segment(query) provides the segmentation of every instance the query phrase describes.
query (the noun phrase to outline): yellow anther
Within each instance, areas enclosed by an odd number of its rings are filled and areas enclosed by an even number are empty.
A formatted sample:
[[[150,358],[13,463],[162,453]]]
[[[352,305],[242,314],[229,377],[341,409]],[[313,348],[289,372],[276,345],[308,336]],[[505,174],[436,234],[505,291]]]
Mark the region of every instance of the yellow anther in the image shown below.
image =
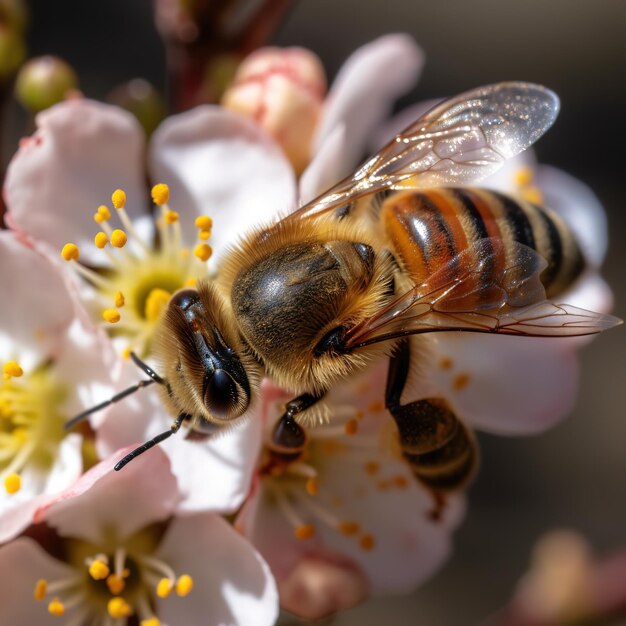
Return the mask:
[[[161,288],[153,288],[146,299],[144,310],[145,318],[149,321],[153,322],[158,320],[162,312],[171,298],[171,293]]]
[[[520,168],[515,172],[514,177],[515,182],[517,186],[523,187],[531,184],[534,178],[534,173],[531,167],[524,166]]]
[[[124,590],[125,586],[125,582],[122,577],[115,574],[112,574],[107,577],[106,582],[107,586],[109,590],[112,595],[119,595]]]
[[[195,287],[197,283],[197,279],[193,278],[189,278],[185,280],[184,285],[184,286],[189,287]]]
[[[120,312],[115,309],[111,308],[109,309],[105,309],[102,313],[102,317],[105,321],[109,323],[114,324],[120,321],[121,317]]]
[[[63,246],[61,253],[62,257],[67,261],[78,260],[80,255],[79,249],[74,243],[68,243]]]
[[[60,617],[64,615],[65,611],[65,607],[59,598],[55,598],[48,604],[48,611],[52,616]]]
[[[175,588],[177,596],[183,597],[187,596],[193,589],[193,580],[191,576],[187,574],[183,574],[177,579]]]
[[[211,231],[203,229],[199,231],[198,236],[200,240],[204,240],[204,241],[209,239],[211,235]]]
[[[306,490],[309,495],[313,496],[317,495],[319,487],[317,479],[313,477],[307,479],[305,487]]]
[[[349,521],[339,523],[337,528],[340,533],[346,536],[353,536],[359,533],[360,529],[360,525],[357,522]]]
[[[99,559],[94,559],[89,566],[88,570],[91,577],[95,580],[103,580],[107,578],[110,573],[110,569],[108,565],[103,561]]]
[[[304,524],[295,528],[294,533],[296,538],[300,540],[304,540],[312,538],[315,534],[315,527],[311,524]]]
[[[371,413],[374,413],[383,411],[385,407],[384,406],[381,400],[375,400],[370,403],[368,407],[368,411]]]
[[[364,534],[359,540],[359,545],[363,550],[368,551],[372,550],[375,546],[375,542],[374,537],[370,534]]]
[[[100,205],[97,210],[97,214],[101,217],[101,221],[106,221],[110,219],[111,217],[111,213],[109,209],[106,205]]]
[[[536,204],[544,204],[544,198],[543,194],[539,188],[535,186],[530,186],[523,190],[522,195],[525,200],[531,203]]]
[[[36,601],[41,601],[45,598],[47,591],[47,581],[44,579],[39,579],[36,584],[33,595]]]
[[[179,214],[175,211],[173,211],[169,210],[164,213],[164,217],[165,223],[169,225],[173,224],[179,220]]]
[[[151,191],[151,195],[153,200],[156,205],[161,206],[165,204],[169,201],[169,188],[167,184],[161,184],[154,185]]]
[[[166,578],[161,578],[158,583],[155,590],[156,594],[159,598],[167,598],[171,592],[174,587],[174,583],[170,579]]]
[[[461,391],[461,390],[465,389],[470,382],[470,375],[467,373],[459,373],[454,379],[452,383],[453,389],[457,391]]]
[[[107,605],[107,609],[108,613],[112,618],[117,619],[125,617],[129,617],[132,613],[132,609],[125,599],[121,597],[114,597],[108,601]]]
[[[378,473],[380,469],[380,464],[376,461],[369,461],[365,463],[365,469],[366,473],[370,475],[374,475]]]
[[[207,261],[212,254],[212,250],[209,245],[204,243],[205,244],[200,244],[195,247],[194,251],[194,255],[198,258],[203,261]]]
[[[16,473],[10,473],[5,477],[4,482],[5,489],[8,494],[14,494],[18,492],[21,488],[21,477]]]
[[[113,192],[111,198],[113,206],[117,209],[121,209],[125,207],[126,201],[126,195],[124,191],[120,189],[118,189]]]
[[[123,307],[125,303],[125,299],[123,294],[120,290],[115,293],[115,306],[118,308]]]
[[[100,215],[97,211],[95,214],[94,212],[93,218],[96,223],[100,224],[105,221],[105,220],[102,215]]]
[[[122,357],[127,360],[130,359],[132,350],[128,347],[126,347],[122,352]]]
[[[3,366],[3,377],[6,381],[14,377],[21,377],[23,374],[23,370],[19,364],[15,361],[7,361]]]
[[[100,249],[103,249],[109,241],[108,237],[106,233],[102,231],[100,231],[95,235],[94,240],[95,245]]]
[[[212,228],[213,222],[212,218],[208,216],[198,216],[195,221],[195,226],[202,230],[209,230]]]
[[[161,622],[160,621],[157,617],[153,616],[153,617],[143,620],[140,621],[140,626],[161,626]]]
[[[111,234],[111,245],[118,248],[122,248],[126,245],[128,238],[126,234],[123,230],[119,229],[115,229]]]
[[[393,479],[394,484],[397,488],[402,489],[408,487],[408,482],[407,478],[403,475],[396,475]]]
[[[344,432],[348,435],[353,435],[357,433],[358,429],[358,422],[356,418],[352,418],[348,420],[347,420],[344,425]]]
[[[453,368],[454,364],[454,362],[448,357],[444,357],[440,360],[439,364],[440,368],[445,370],[449,370]]]

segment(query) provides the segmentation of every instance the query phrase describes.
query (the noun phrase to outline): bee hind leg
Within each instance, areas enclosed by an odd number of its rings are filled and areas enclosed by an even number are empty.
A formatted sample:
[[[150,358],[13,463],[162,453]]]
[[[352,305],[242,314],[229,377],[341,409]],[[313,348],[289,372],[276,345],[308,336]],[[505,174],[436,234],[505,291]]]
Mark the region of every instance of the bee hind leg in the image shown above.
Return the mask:
[[[402,405],[400,399],[408,377],[411,356],[409,340],[403,340],[390,359],[386,390],[386,407],[394,419],[403,456],[410,466],[416,478],[430,490],[435,501],[435,507],[431,517],[438,519],[442,514],[448,493],[462,489],[471,479],[477,464],[478,453],[473,434],[458,418],[443,399],[437,398],[422,399]]]

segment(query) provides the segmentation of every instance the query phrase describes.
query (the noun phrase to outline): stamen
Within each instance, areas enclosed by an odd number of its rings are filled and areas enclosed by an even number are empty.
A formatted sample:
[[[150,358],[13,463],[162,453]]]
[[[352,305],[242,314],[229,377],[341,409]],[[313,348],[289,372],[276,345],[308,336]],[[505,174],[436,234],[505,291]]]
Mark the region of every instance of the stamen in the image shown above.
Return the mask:
[[[533,182],[534,177],[534,173],[531,167],[524,166],[519,168],[515,173],[515,184],[521,187],[529,185]]]
[[[157,206],[162,206],[166,204],[169,200],[169,188],[167,184],[160,183],[152,187],[151,194],[152,198],[154,202]]]
[[[207,240],[211,236],[211,232],[212,231],[203,229],[199,231],[198,235],[199,239],[203,240]]]
[[[312,538],[315,534],[315,527],[311,524],[304,524],[295,528],[294,533],[295,537],[300,540],[306,540]]]
[[[345,521],[347,522],[342,522],[338,524],[337,528],[340,533],[346,536],[354,536],[360,532],[360,524],[356,522],[352,521]]]
[[[307,493],[311,496],[317,495],[319,488],[318,482],[316,478],[310,478],[306,480],[305,488]]]
[[[126,203],[126,195],[124,191],[120,189],[116,189],[113,193],[111,197],[112,203],[115,208],[119,210],[124,208]]]
[[[345,434],[350,435],[354,435],[357,433],[358,429],[358,422],[356,418],[352,418],[352,419],[347,420],[344,425],[344,428]]]
[[[109,323],[114,324],[120,321],[121,317],[120,313],[115,309],[106,309],[102,311],[102,316],[105,321]]]
[[[98,207],[97,211],[94,215],[94,220],[98,223],[102,223],[108,221],[111,217],[111,213],[106,205],[102,205]]]
[[[7,361],[3,366],[3,377],[6,381],[14,377],[21,377],[23,374],[23,370],[19,364],[15,361]]]
[[[168,578],[163,578],[159,580],[159,581],[156,587],[155,594],[160,598],[167,598],[171,592],[174,587],[174,583]]]
[[[109,239],[106,233],[102,231],[100,231],[95,235],[94,240],[95,245],[100,249],[103,249],[109,241]]]
[[[123,307],[125,303],[125,299],[123,294],[120,290],[115,293],[115,308],[119,308]]]
[[[208,216],[198,216],[195,221],[195,225],[198,229],[203,230],[211,230],[213,223],[212,218]]]
[[[80,255],[79,249],[74,243],[68,243],[63,246],[61,253],[62,257],[67,261],[78,260]]]
[[[171,225],[179,221],[179,215],[177,212],[170,210],[164,212],[164,219],[166,224]]]
[[[201,260],[205,262],[211,257],[212,253],[212,248],[207,244],[203,243],[196,246],[194,250],[194,255]]]
[[[184,597],[188,595],[192,591],[193,587],[193,580],[191,576],[187,574],[182,574],[178,579],[175,586],[176,594],[180,597]]]
[[[63,616],[65,612],[65,607],[59,598],[55,598],[48,604],[48,611],[51,615],[59,617]]]
[[[34,595],[35,600],[40,601],[44,599],[47,593],[48,584],[46,579],[39,579],[36,584],[33,595]]]
[[[359,540],[359,545],[363,550],[368,551],[374,549],[375,545],[375,541],[373,535],[369,534],[364,534]]]
[[[535,204],[544,204],[544,198],[543,194],[539,188],[535,186],[529,186],[523,190],[522,194],[524,199],[529,202]]]
[[[125,583],[124,579],[116,574],[111,574],[106,578],[106,583],[109,590],[112,595],[117,595],[121,594],[125,587]]]
[[[167,305],[171,297],[172,293],[160,288],[153,288],[146,299],[144,315],[147,320],[153,322],[158,320],[162,312]]]
[[[161,622],[160,621],[157,617],[153,616],[153,617],[143,620],[140,621],[140,626],[161,626]]]
[[[10,473],[5,477],[4,482],[5,489],[7,493],[12,495],[20,491],[21,487],[21,477],[16,473]]]
[[[114,247],[121,248],[125,246],[128,240],[128,238],[126,234],[123,230],[119,229],[115,229],[111,235],[111,245]]]
[[[133,612],[131,607],[124,598],[120,597],[114,597],[108,601],[107,606],[107,610],[109,615],[115,619],[117,619],[125,617],[129,617]]]
[[[88,568],[89,573],[91,577],[95,580],[103,580],[107,578],[110,573],[110,569],[108,565],[103,560],[96,558],[91,563]]]

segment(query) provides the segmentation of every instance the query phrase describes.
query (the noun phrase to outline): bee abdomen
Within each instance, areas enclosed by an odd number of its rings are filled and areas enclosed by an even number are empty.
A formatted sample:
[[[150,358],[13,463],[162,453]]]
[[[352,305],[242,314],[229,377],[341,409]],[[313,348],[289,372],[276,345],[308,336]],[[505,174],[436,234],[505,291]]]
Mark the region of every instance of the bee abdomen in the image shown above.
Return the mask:
[[[503,242],[508,255],[515,254],[511,242],[517,242],[535,250],[546,259],[548,266],[540,276],[549,297],[560,293],[572,284],[584,268],[583,256],[572,232],[561,218],[551,210],[493,191],[475,188],[437,188],[397,194],[391,197],[383,204],[380,214],[384,231],[403,268],[418,285],[480,238],[497,238]]]

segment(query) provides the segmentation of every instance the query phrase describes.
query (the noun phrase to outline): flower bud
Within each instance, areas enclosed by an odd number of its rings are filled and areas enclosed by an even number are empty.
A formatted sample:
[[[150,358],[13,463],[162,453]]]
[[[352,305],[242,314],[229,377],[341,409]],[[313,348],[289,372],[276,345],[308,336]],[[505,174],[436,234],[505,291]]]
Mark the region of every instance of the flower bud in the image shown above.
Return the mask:
[[[140,78],[136,78],[116,87],[107,98],[108,101],[132,113],[139,121],[149,137],[165,116],[165,105],[158,91],[147,81]]]
[[[281,146],[297,172],[301,172],[309,162],[312,141],[321,111],[326,88],[325,72],[317,56],[303,48],[261,48],[245,59],[239,67],[233,83],[223,96],[222,105],[250,117],[271,134]]]
[[[41,111],[65,99],[71,91],[76,90],[78,85],[78,78],[72,67],[62,59],[52,56],[45,56],[32,59],[23,66],[18,74],[15,87],[16,97],[25,108],[34,113]]]

